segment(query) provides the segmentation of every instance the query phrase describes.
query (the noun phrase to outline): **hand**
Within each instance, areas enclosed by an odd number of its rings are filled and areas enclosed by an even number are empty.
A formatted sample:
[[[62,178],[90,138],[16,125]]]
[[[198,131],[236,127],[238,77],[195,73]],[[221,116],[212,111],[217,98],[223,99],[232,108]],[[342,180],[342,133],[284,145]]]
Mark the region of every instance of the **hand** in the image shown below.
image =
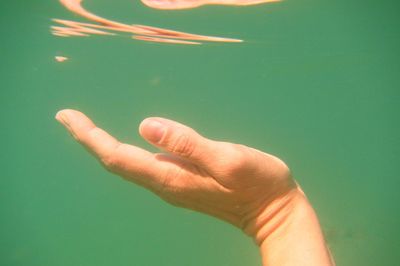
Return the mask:
[[[62,123],[76,139],[97,157],[106,169],[150,190],[171,204],[211,215],[231,223],[253,238],[260,247],[263,265],[305,265],[309,266],[334,265],[333,259],[326,245],[315,213],[299,186],[291,177],[288,167],[276,157],[242,145],[210,140],[202,136],[189,127],[164,118],[147,118],[140,124],[139,131],[144,139],[165,152],[154,154],[135,146],[122,143],[94,124],[90,119],[80,112],[72,110],[63,110],[56,115],[56,119]]]
[[[288,167],[278,158],[246,146],[207,139],[185,125],[163,118],[147,118],[140,124],[139,131],[141,136],[153,145],[161,149],[164,153],[151,153],[138,147],[120,142],[103,130],[99,128],[87,117],[79,111],[71,110],[63,110],[56,115],[56,119],[68,129],[75,139],[91,151],[100,161],[106,169],[123,177],[152,191],[166,201],[174,205],[199,211],[217,217],[230,223],[243,230],[260,244],[276,225],[275,221],[267,228],[264,228],[268,221],[278,220],[280,214],[292,196],[299,193],[296,184],[291,177]]]

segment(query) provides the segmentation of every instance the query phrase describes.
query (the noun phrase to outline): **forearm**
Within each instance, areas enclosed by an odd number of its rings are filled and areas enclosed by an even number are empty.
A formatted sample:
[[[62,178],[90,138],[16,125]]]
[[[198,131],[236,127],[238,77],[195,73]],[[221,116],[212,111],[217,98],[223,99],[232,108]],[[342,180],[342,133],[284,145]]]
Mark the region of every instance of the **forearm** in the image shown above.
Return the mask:
[[[326,245],[316,214],[301,189],[297,188],[281,198],[271,203],[258,217],[259,228],[255,237],[256,242],[259,244],[264,266],[277,265],[281,266],[290,265],[302,266],[303,265],[310,266],[317,265],[315,266],[334,265],[333,259]]]

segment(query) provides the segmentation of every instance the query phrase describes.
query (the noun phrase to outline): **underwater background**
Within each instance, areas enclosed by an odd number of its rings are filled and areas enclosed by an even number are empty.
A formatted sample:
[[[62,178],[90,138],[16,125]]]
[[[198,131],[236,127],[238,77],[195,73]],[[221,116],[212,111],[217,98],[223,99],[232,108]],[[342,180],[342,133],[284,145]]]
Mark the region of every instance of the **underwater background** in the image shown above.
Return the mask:
[[[142,24],[206,35],[243,39],[244,43],[205,43],[201,45],[162,44],[133,40],[128,33],[116,36],[64,37],[52,36],[50,29],[54,18],[88,22],[68,11],[57,0],[15,1],[0,2],[0,122],[0,266],[105,265],[181,265],[190,266],[219,265],[240,266],[262,265],[257,248],[250,238],[232,226],[208,216],[168,205],[152,194],[107,172],[67,134],[54,119],[55,112],[66,107],[84,111],[100,126],[121,140],[155,151],[137,133],[138,123],[147,116],[162,116],[185,123],[210,138],[245,144],[276,155],[286,161],[316,209],[337,265],[398,265],[400,260],[400,194],[399,190],[400,136],[399,114],[400,108],[400,6],[397,1],[345,0],[295,0],[245,7],[206,6],[195,9],[172,11],[150,9],[138,1],[86,0],[83,6],[96,14],[128,24]],[[55,56],[68,56],[68,61],[56,62]]]

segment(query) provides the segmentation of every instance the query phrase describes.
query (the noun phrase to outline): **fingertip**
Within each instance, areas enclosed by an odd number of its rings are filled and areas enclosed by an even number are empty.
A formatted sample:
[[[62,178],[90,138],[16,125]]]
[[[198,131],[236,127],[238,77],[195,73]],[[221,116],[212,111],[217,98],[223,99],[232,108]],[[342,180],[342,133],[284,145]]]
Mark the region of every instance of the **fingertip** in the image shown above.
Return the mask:
[[[139,132],[142,137],[147,140],[154,143],[158,143],[163,137],[165,133],[166,129],[166,125],[159,120],[155,118],[146,118],[140,123],[139,128]]]
[[[69,126],[73,124],[76,124],[79,120],[79,123],[82,123],[82,121],[90,121],[84,114],[79,111],[71,109],[65,109],[58,111],[55,116],[55,119],[65,126]]]
[[[62,124],[68,124],[68,118],[67,120],[66,110],[61,110],[57,112],[55,116],[55,119]]]
[[[57,112],[55,116],[55,119],[59,121],[60,121],[61,117],[62,110],[61,110]]]

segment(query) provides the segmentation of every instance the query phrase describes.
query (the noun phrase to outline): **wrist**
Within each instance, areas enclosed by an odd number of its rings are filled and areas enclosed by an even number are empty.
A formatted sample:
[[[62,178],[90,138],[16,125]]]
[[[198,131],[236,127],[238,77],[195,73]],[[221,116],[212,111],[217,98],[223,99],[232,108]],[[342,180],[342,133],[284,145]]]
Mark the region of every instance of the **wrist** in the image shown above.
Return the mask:
[[[257,214],[253,214],[251,219],[248,219],[245,226],[243,226],[243,231],[248,235],[253,238],[254,242],[259,246],[261,246],[265,240],[280,233],[281,231],[285,231],[285,227],[292,223],[297,209],[301,207],[309,204],[302,190],[296,186],[290,190],[276,197],[272,200],[266,201],[265,205],[257,211]]]
[[[264,208],[251,223],[247,230],[257,244],[260,248],[263,261],[263,265],[335,265],[327,247],[315,212],[300,187],[296,187],[288,192],[276,198],[268,204]]]

